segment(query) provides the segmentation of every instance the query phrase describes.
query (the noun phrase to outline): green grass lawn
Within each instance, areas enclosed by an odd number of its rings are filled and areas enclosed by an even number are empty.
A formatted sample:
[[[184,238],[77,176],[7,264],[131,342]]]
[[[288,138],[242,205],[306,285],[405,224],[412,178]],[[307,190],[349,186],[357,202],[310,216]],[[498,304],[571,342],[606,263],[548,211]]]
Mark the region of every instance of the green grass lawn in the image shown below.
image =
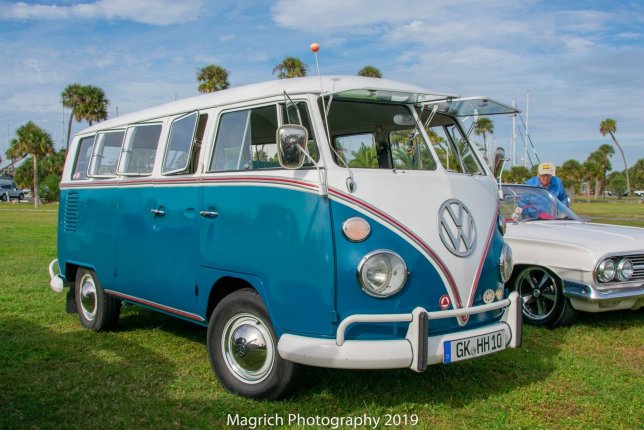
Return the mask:
[[[97,334],[81,328],[77,316],[64,313],[65,295],[53,293],[48,285],[47,263],[55,257],[57,206],[49,205],[38,211],[19,205],[2,204],[0,208],[0,429],[105,429],[166,428],[213,429],[228,427],[228,416],[272,419],[281,426],[260,425],[256,428],[288,428],[289,415],[308,419],[311,424],[290,428],[332,428],[341,417],[367,417],[380,420],[377,428],[460,429],[484,428],[541,429],[641,429],[644,423],[644,315],[641,310],[582,315],[574,326],[552,330],[525,327],[523,348],[446,366],[433,366],[420,375],[409,370],[355,371],[306,368],[302,375],[300,390],[290,399],[277,402],[260,402],[237,397],[222,390],[210,368],[205,345],[206,331],[198,326],[136,307],[124,307],[117,331]],[[633,224],[644,221],[644,204],[622,209],[620,204],[589,203],[587,207],[580,204],[574,208],[582,215],[637,219]],[[388,418],[392,426],[383,425]]]
[[[633,198],[618,200],[615,198],[610,199],[596,200],[577,197],[573,205],[573,210],[580,215],[589,218],[593,222],[615,224],[625,224],[640,227],[644,227],[644,200],[637,198]]]

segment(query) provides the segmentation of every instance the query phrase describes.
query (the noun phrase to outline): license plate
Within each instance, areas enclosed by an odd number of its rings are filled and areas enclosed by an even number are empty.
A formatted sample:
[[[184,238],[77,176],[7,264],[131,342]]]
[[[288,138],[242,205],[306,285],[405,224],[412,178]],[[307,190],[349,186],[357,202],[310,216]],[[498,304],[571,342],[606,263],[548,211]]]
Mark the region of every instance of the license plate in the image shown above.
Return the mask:
[[[506,344],[505,340],[504,331],[498,331],[492,333],[460,339],[453,340],[444,342],[444,358],[443,362],[446,364],[473,358],[500,351],[505,349]]]

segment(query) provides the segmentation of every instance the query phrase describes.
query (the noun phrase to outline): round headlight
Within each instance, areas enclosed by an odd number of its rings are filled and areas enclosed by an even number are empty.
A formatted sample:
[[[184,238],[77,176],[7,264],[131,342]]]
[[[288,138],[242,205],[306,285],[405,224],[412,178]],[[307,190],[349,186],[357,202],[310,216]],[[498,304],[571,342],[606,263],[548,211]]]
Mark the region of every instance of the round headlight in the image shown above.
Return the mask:
[[[597,274],[598,280],[601,282],[608,282],[612,280],[615,276],[616,272],[616,267],[614,261],[611,259],[606,259],[601,262],[598,267]]]
[[[501,252],[499,266],[501,279],[504,284],[509,280],[513,270],[513,263],[511,247],[506,243],[504,243]]]
[[[633,264],[629,259],[625,258],[618,263],[616,271],[616,275],[618,280],[623,281],[628,281],[633,275]]]
[[[380,250],[367,254],[361,261],[358,267],[358,277],[363,290],[368,294],[375,297],[388,297],[398,292],[404,286],[408,274],[406,265],[400,256],[390,251]]]

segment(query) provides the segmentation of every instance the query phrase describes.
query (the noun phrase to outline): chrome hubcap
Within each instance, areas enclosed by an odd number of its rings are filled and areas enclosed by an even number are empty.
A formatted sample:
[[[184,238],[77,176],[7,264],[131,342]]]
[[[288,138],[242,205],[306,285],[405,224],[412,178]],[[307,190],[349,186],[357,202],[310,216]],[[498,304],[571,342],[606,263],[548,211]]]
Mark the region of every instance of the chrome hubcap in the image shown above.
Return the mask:
[[[86,273],[81,279],[80,284],[80,298],[81,310],[85,319],[91,321],[93,321],[96,316],[97,302],[96,296],[97,296],[95,283],[93,277]]]
[[[546,271],[538,268],[531,268],[523,271],[517,280],[517,291],[521,297],[522,301],[523,314],[527,317],[533,320],[543,320],[551,316],[557,304],[557,280]]]
[[[274,342],[269,328],[258,318],[254,315],[245,313],[236,315],[228,321],[224,328],[222,340],[222,351],[225,363],[234,376],[246,383],[259,383],[269,375],[274,364],[275,356]]]

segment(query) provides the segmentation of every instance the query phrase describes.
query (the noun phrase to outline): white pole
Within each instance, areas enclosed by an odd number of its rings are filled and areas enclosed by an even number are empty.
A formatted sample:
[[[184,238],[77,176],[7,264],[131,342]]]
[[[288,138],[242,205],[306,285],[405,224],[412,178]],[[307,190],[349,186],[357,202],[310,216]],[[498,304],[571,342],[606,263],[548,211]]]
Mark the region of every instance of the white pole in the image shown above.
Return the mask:
[[[516,114],[513,114],[512,121],[512,166],[513,168],[516,164]],[[514,99],[513,98],[512,104],[513,108],[517,109],[516,108],[516,104]]]
[[[526,97],[526,122],[525,126],[526,130],[526,138],[524,144],[524,167],[526,167],[527,169],[528,157],[528,152],[529,132],[529,128],[528,130],[529,122],[529,96],[530,92],[528,89]]]

